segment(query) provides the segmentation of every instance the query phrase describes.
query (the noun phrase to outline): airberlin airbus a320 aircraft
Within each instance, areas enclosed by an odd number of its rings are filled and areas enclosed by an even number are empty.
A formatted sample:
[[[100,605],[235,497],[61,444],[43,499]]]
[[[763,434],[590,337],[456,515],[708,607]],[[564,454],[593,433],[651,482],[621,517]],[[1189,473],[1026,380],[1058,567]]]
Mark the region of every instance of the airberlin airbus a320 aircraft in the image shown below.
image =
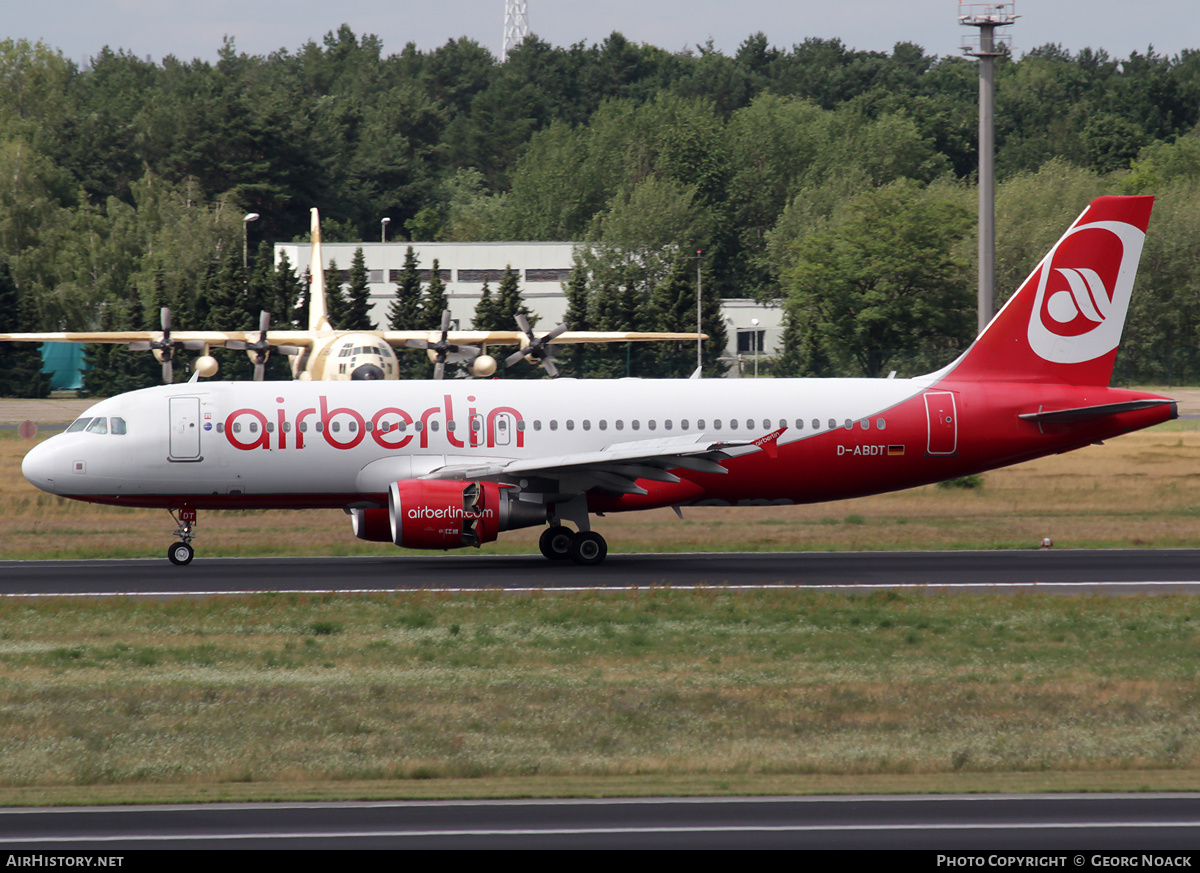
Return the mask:
[[[595,565],[604,559],[608,546],[589,524],[591,514],[671,506],[788,504],[827,501],[911,487],[1079,448],[1176,417],[1176,406],[1165,397],[1108,387],[1152,204],[1151,197],[1103,197],[1089,205],[964,355],[938,373],[911,379],[638,380],[188,383],[141,390],[100,402],[67,429],[29,452],[22,472],[36,486],[51,493],[106,504],[165,508],[177,514],[179,540],[167,552],[174,564],[191,561],[197,510],[338,507],[349,513],[357,537],[423,550],[479,546],[506,530],[547,524],[540,543],[545,557]]]

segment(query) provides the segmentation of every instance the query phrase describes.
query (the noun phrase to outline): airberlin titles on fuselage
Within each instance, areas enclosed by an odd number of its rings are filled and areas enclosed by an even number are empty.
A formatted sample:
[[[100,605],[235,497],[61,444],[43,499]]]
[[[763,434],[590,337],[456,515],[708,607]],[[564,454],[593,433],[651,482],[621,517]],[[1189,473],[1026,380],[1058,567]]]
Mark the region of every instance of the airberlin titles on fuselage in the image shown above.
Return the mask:
[[[269,412],[249,407],[233,410],[218,427],[232,447],[242,450],[302,449],[314,430],[331,447],[341,450],[355,449],[369,436],[380,447],[391,450],[403,449],[416,440],[418,448],[429,448],[431,432],[454,448],[493,447],[512,439],[518,449],[524,447],[524,417],[515,407],[503,406],[481,412],[473,406],[468,406],[465,432],[461,437],[452,396],[445,393],[442,405],[429,407],[416,416],[397,406],[381,407],[368,417],[353,407],[329,407],[327,395],[319,395],[316,406],[305,407],[292,414],[284,406],[285,398],[276,396],[277,408]],[[466,399],[469,405],[477,399],[471,394]]]

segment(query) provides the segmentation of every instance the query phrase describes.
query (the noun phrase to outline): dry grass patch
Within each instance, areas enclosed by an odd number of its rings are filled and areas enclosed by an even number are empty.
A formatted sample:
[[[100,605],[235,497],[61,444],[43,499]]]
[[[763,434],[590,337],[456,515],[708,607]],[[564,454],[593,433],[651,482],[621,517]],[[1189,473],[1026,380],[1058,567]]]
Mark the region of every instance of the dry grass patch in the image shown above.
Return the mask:
[[[1191,422],[1178,422],[1077,451],[985,474],[983,489],[964,490],[929,487],[830,504],[787,507],[687,508],[682,522],[669,510],[610,515],[598,522],[615,552],[738,550],[753,551],[1032,547],[1048,536],[1061,547],[1200,547],[1200,433]],[[173,524],[165,512],[95,506],[39,493],[20,476],[20,459],[32,444],[9,433],[0,435],[0,556],[11,558],[159,556],[170,540]],[[347,517],[337,510],[201,513],[199,549],[206,556],[269,555],[363,555],[395,553],[391,545],[366,543],[353,538]],[[510,532],[483,550],[498,553],[536,553],[539,529]]]

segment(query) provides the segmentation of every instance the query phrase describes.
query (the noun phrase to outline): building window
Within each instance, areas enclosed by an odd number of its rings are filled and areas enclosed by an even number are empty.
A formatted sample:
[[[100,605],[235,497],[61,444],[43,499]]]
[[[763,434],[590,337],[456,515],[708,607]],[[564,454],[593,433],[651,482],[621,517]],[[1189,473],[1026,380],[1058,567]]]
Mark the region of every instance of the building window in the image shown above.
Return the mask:
[[[571,268],[561,268],[559,269],[527,269],[525,272],[525,280],[528,282],[567,282],[570,278]]]

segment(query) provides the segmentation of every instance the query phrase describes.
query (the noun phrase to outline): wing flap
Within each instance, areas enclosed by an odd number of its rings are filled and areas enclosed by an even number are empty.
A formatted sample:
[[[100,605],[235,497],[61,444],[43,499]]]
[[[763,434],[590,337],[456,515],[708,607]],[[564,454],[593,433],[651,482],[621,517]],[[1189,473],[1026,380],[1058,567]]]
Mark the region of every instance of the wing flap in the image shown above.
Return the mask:
[[[447,465],[429,473],[423,478],[460,480],[471,479],[507,479],[515,477],[537,477],[553,480],[569,477],[589,483],[583,489],[597,487],[629,493],[645,493],[636,483],[636,479],[677,483],[679,478],[666,471],[675,467],[709,474],[724,474],[728,471],[718,463],[730,456],[721,449],[737,446],[753,446],[753,442],[714,442],[705,438],[703,433],[614,444],[598,451],[532,459],[517,459],[478,465]]]

